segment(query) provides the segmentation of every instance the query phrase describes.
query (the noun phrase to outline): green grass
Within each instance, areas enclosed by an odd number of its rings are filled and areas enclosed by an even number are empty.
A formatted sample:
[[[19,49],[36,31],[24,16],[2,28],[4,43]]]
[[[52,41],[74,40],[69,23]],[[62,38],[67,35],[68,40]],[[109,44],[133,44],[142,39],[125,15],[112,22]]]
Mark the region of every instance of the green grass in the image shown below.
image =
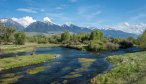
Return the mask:
[[[13,76],[15,77],[10,77],[3,79],[0,80],[1,82],[1,84],[14,84],[18,79],[22,77],[23,76]]]
[[[36,74],[40,72],[44,71],[45,67],[41,67],[43,66],[39,67],[38,67],[28,70],[27,73],[33,75],[31,74]]]
[[[51,47],[60,46],[60,44],[40,44],[32,43],[28,43],[24,45],[0,45],[0,50],[1,48],[3,52],[6,53],[16,53],[21,52],[32,51],[34,48],[39,47]]]
[[[104,74],[97,75],[97,76],[92,79],[91,80],[91,84],[145,84],[146,82],[146,52],[139,52],[135,53],[131,53],[122,55],[115,56],[111,56],[106,59],[108,60],[114,64],[115,65],[113,69],[111,71],[107,72]]]
[[[32,55],[28,56],[23,56],[19,57],[15,58],[17,57],[12,57],[8,58],[0,59],[0,70],[9,69],[19,67],[30,65],[36,64],[48,61],[56,57],[58,55],[56,54],[37,54],[39,55],[35,55],[31,56]]]

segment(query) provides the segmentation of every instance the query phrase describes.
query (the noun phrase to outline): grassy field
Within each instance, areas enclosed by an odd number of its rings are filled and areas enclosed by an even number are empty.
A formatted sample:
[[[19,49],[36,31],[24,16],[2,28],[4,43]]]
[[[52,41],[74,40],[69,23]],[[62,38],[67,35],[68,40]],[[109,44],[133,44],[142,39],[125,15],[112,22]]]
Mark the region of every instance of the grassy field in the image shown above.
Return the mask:
[[[51,47],[60,46],[60,44],[40,44],[32,43],[28,43],[24,45],[0,45],[0,49],[5,53],[14,53],[21,52],[32,51],[34,48],[39,47]]]
[[[51,60],[57,56],[57,54],[39,54],[37,55],[26,56],[16,57],[12,57],[8,58],[0,59],[0,71],[5,69],[9,69],[19,67],[30,65],[36,64]]]
[[[98,75],[92,79],[91,80],[91,84],[145,84],[146,82],[146,52],[135,52],[137,53],[132,53],[121,55],[115,56],[111,56],[106,59],[108,60],[114,64],[114,68],[110,71],[103,74]]]

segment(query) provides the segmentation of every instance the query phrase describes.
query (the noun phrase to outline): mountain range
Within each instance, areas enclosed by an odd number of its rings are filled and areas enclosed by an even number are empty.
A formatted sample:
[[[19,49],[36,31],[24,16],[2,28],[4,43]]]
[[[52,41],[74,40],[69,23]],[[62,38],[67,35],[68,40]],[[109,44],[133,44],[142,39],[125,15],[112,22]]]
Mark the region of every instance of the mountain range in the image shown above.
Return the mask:
[[[11,26],[16,28],[16,30],[21,31],[19,30],[23,30],[23,31],[31,33],[31,32],[42,33],[49,33],[47,34],[51,33],[55,34],[57,31],[57,33],[60,32],[60,33],[66,31],[68,31],[74,33],[86,32],[87,33],[91,32],[93,29],[91,26],[90,28],[88,27],[80,27],[76,25],[72,24],[67,24],[59,25],[52,22],[46,21],[37,21],[32,23],[26,27],[23,26],[17,22],[11,19],[2,19],[0,20],[3,24],[4,23],[5,26]],[[94,28],[95,29],[97,29],[103,32],[106,36],[113,37],[124,37],[122,38],[131,36],[133,37],[137,37],[138,35],[130,33],[125,32],[123,31],[111,29],[102,29]]]

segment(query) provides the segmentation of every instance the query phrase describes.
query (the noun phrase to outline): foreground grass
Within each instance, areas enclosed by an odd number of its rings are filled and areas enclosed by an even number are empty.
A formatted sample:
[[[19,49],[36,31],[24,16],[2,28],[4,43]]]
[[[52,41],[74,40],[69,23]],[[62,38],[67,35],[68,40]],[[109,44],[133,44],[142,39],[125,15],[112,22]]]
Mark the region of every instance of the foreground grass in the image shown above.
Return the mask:
[[[24,45],[0,45],[0,49],[5,53],[16,53],[21,52],[32,51],[34,48],[39,47],[51,47],[60,46],[60,44],[40,44],[32,43],[28,43]]]
[[[14,68],[19,67],[30,65],[36,64],[51,60],[52,59],[56,57],[58,55],[56,54],[37,54],[39,55],[27,56],[16,57],[18,58],[14,57],[7,58],[1,59],[0,60],[0,72],[2,70]]]
[[[95,77],[92,79],[91,80],[91,84],[145,84],[146,82],[146,52],[136,52],[138,53],[123,54],[125,55],[111,56],[107,58],[107,59],[114,64],[115,64],[115,67],[110,71],[104,74],[99,75]]]

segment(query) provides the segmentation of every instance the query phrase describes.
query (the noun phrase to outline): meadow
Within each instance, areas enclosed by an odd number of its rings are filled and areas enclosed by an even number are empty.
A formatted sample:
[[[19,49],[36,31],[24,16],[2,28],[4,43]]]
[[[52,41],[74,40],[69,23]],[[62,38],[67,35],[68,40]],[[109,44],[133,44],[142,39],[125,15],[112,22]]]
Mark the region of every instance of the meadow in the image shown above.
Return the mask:
[[[107,57],[107,61],[108,60],[112,63],[114,64],[113,69],[109,71],[104,73],[104,74],[97,75],[97,76],[91,79],[91,84],[144,84],[146,81],[146,52],[144,51],[142,52],[130,53],[122,55],[118,55],[112,56]]]

